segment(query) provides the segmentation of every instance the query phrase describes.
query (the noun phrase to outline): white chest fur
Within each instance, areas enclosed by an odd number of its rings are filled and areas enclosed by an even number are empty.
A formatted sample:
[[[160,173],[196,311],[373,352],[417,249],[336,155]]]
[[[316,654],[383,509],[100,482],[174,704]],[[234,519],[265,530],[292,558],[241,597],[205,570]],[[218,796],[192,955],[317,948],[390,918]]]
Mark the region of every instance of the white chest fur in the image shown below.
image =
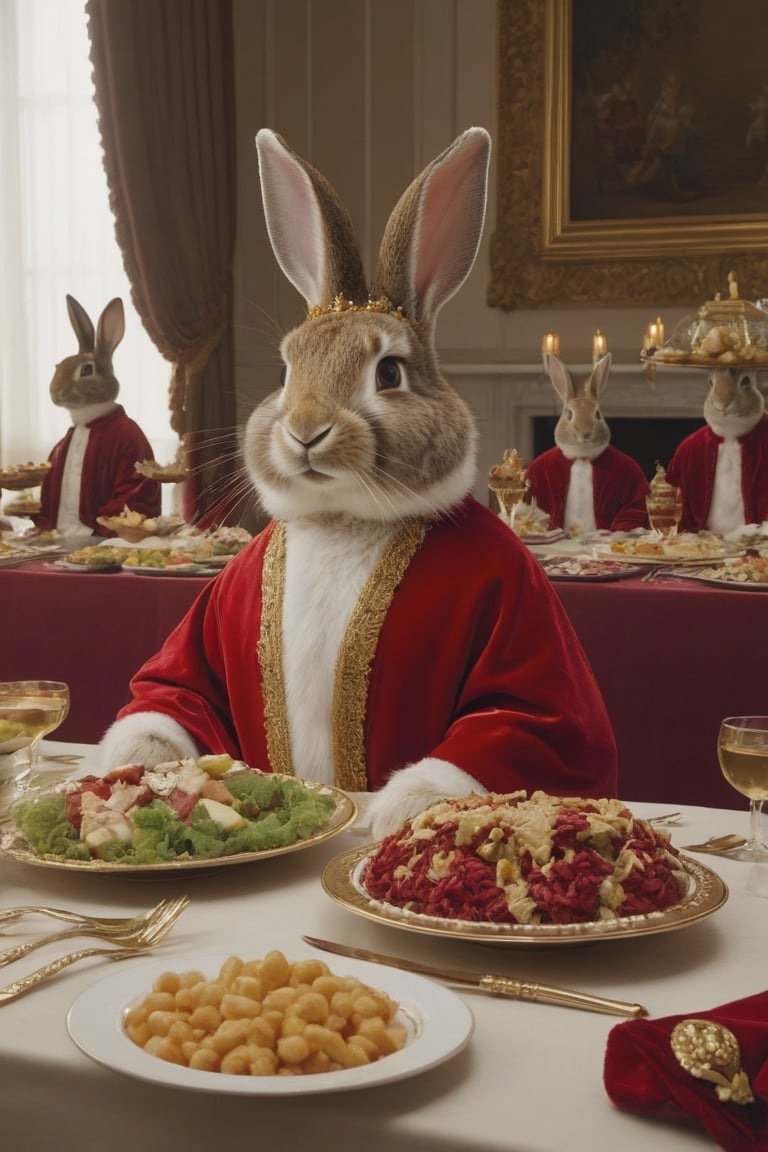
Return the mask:
[[[564,526],[566,530],[577,526],[583,532],[594,531],[596,527],[594,511],[593,473],[591,460],[577,459],[572,462],[564,512]]]
[[[354,524],[356,531],[351,531],[349,523],[331,526],[308,521],[290,522],[286,529],[286,558],[283,608],[283,672],[293,765],[297,775],[333,784],[332,709],[336,660],[351,615],[360,593],[395,531],[395,526]]]
[[[85,453],[91,429],[79,422],[74,427],[68,447],[63,471],[58,515],[56,527],[64,535],[90,535],[91,529],[81,523],[79,516],[82,476]]]
[[[741,486],[741,445],[736,439],[725,439],[719,446],[714,480],[713,495],[706,527],[720,536],[745,524],[744,507]]]

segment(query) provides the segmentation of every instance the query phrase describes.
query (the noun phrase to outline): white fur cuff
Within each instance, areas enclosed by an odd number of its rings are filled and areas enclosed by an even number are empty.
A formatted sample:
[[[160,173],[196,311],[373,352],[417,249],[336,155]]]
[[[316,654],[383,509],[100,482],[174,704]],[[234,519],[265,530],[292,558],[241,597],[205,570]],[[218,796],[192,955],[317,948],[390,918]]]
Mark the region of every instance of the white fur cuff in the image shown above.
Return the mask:
[[[452,763],[436,758],[426,758],[395,773],[383,788],[371,797],[365,809],[365,817],[369,821],[372,834],[377,840],[397,830],[406,821],[442,799],[475,793],[485,795],[488,791],[477,780]]]
[[[187,757],[197,758],[200,754],[196,745],[184,728],[169,716],[156,712],[133,713],[114,722],[104,735],[99,747],[100,760],[104,771],[123,765],[136,763],[151,767],[161,763]]]

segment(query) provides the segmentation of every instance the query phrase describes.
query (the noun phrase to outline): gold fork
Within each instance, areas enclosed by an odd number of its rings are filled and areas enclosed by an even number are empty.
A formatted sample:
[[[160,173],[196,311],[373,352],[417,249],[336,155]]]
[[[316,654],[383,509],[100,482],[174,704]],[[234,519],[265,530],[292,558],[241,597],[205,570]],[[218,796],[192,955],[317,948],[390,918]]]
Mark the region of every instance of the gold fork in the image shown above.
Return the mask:
[[[163,900],[147,913],[132,920],[123,920],[115,924],[78,922],[72,928],[47,935],[37,939],[20,944],[0,953],[0,968],[21,959],[33,951],[52,943],[72,937],[85,936],[110,940],[126,946],[131,945],[136,937],[148,924],[152,924],[163,915],[172,901]]]
[[[170,903],[159,917],[137,932],[130,947],[104,948],[87,948],[63,956],[0,990],[0,1006],[13,1001],[32,989],[40,985],[66,968],[86,958],[102,956],[114,961],[128,958],[142,954],[161,941],[168,933],[190,901],[187,897],[180,897]]]
[[[20,906],[0,910],[0,925],[15,921],[25,915],[44,915],[52,918],[86,927],[119,927],[129,930],[133,928],[139,929],[154,912],[154,909],[133,917],[95,917],[87,914],[54,907],[42,906]]]

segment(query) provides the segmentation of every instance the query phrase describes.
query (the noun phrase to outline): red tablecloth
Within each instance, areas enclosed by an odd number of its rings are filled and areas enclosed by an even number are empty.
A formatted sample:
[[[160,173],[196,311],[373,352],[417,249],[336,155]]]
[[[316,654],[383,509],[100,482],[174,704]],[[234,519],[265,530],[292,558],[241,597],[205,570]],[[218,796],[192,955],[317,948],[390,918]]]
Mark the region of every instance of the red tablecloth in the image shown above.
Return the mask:
[[[609,583],[559,582],[553,583],[584,646],[602,690],[616,736],[619,753],[620,794],[626,798],[745,809],[748,803],[726,783],[719,769],[716,746],[719,723],[726,716],[740,714],[768,714],[768,592],[712,587],[690,581],[665,578],[647,581],[632,579]]]
[[[555,582],[555,587],[587,652],[605,699],[618,743],[620,793],[628,799],[746,809],[746,802],[723,781],[717,761],[716,740],[719,721],[727,715],[768,712],[768,593],[713,588],[684,581],[630,579],[612,583]],[[0,570],[0,679],[45,678],[68,681],[72,698],[70,716],[56,733],[56,739],[96,743],[127,696],[128,681],[145,659],[157,650],[206,582],[201,578],[69,573],[41,561],[19,568]]]
[[[36,561],[19,568],[0,569],[0,680],[23,679],[59,679],[70,684],[70,713],[53,738],[80,743],[97,743],[113,719],[117,710],[128,698],[128,681],[146,659],[156,651],[209,580],[190,576],[143,576],[124,573],[74,573],[54,568],[49,561]]]

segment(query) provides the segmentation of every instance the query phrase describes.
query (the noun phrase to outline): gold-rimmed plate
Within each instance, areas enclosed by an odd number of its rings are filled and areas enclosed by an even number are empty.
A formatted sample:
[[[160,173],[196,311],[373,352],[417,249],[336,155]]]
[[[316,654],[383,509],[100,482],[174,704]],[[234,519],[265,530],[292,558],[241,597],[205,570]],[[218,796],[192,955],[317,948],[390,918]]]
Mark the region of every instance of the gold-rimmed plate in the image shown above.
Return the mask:
[[[729,557],[737,555],[742,549],[717,550],[686,553],[682,551],[679,552],[666,548],[658,553],[637,552],[631,549],[621,552],[612,550],[609,544],[595,548],[595,555],[600,558],[627,565],[661,567],[710,565],[714,563],[721,563]]]
[[[299,851],[316,846],[338,835],[351,825],[357,817],[357,805],[350,795],[332,786],[301,779],[301,783],[309,790],[331,797],[335,802],[335,809],[324,823],[308,836],[278,847],[209,858],[187,857],[149,864],[135,864],[120,861],[84,860],[71,860],[50,854],[40,854],[30,849],[21,833],[9,831],[0,839],[0,859],[8,859],[20,863],[62,871],[73,871],[83,874],[116,874],[147,877],[163,877],[176,872],[193,873],[205,870],[227,868]]]
[[[162,567],[122,564],[122,571],[139,576],[168,577],[210,576],[218,574],[219,569],[211,567],[206,563],[196,563],[190,562],[171,565]]]
[[[768,592],[768,582],[759,582],[746,578],[742,580],[736,574],[739,569],[732,565],[728,566],[727,562],[717,569],[707,568],[700,570],[677,569],[672,567],[668,575],[687,580],[692,580],[713,587],[750,592]]]
[[[543,569],[552,581],[609,582],[631,578],[643,574],[646,570],[644,566],[636,564],[628,564],[610,559],[599,559],[575,557],[556,557],[541,561]]]
[[[353,912],[391,927],[469,942],[507,946],[560,947],[645,936],[684,928],[711,915],[724,905],[728,897],[728,888],[717,874],[695,860],[681,855],[680,861],[690,880],[689,892],[678,903],[663,911],[611,920],[569,924],[522,925],[467,921],[433,917],[399,908],[374,899],[366,892],[361,879],[366,861],[379,850],[380,844],[369,844],[336,857],[327,864],[322,875],[322,887],[329,896]]]

